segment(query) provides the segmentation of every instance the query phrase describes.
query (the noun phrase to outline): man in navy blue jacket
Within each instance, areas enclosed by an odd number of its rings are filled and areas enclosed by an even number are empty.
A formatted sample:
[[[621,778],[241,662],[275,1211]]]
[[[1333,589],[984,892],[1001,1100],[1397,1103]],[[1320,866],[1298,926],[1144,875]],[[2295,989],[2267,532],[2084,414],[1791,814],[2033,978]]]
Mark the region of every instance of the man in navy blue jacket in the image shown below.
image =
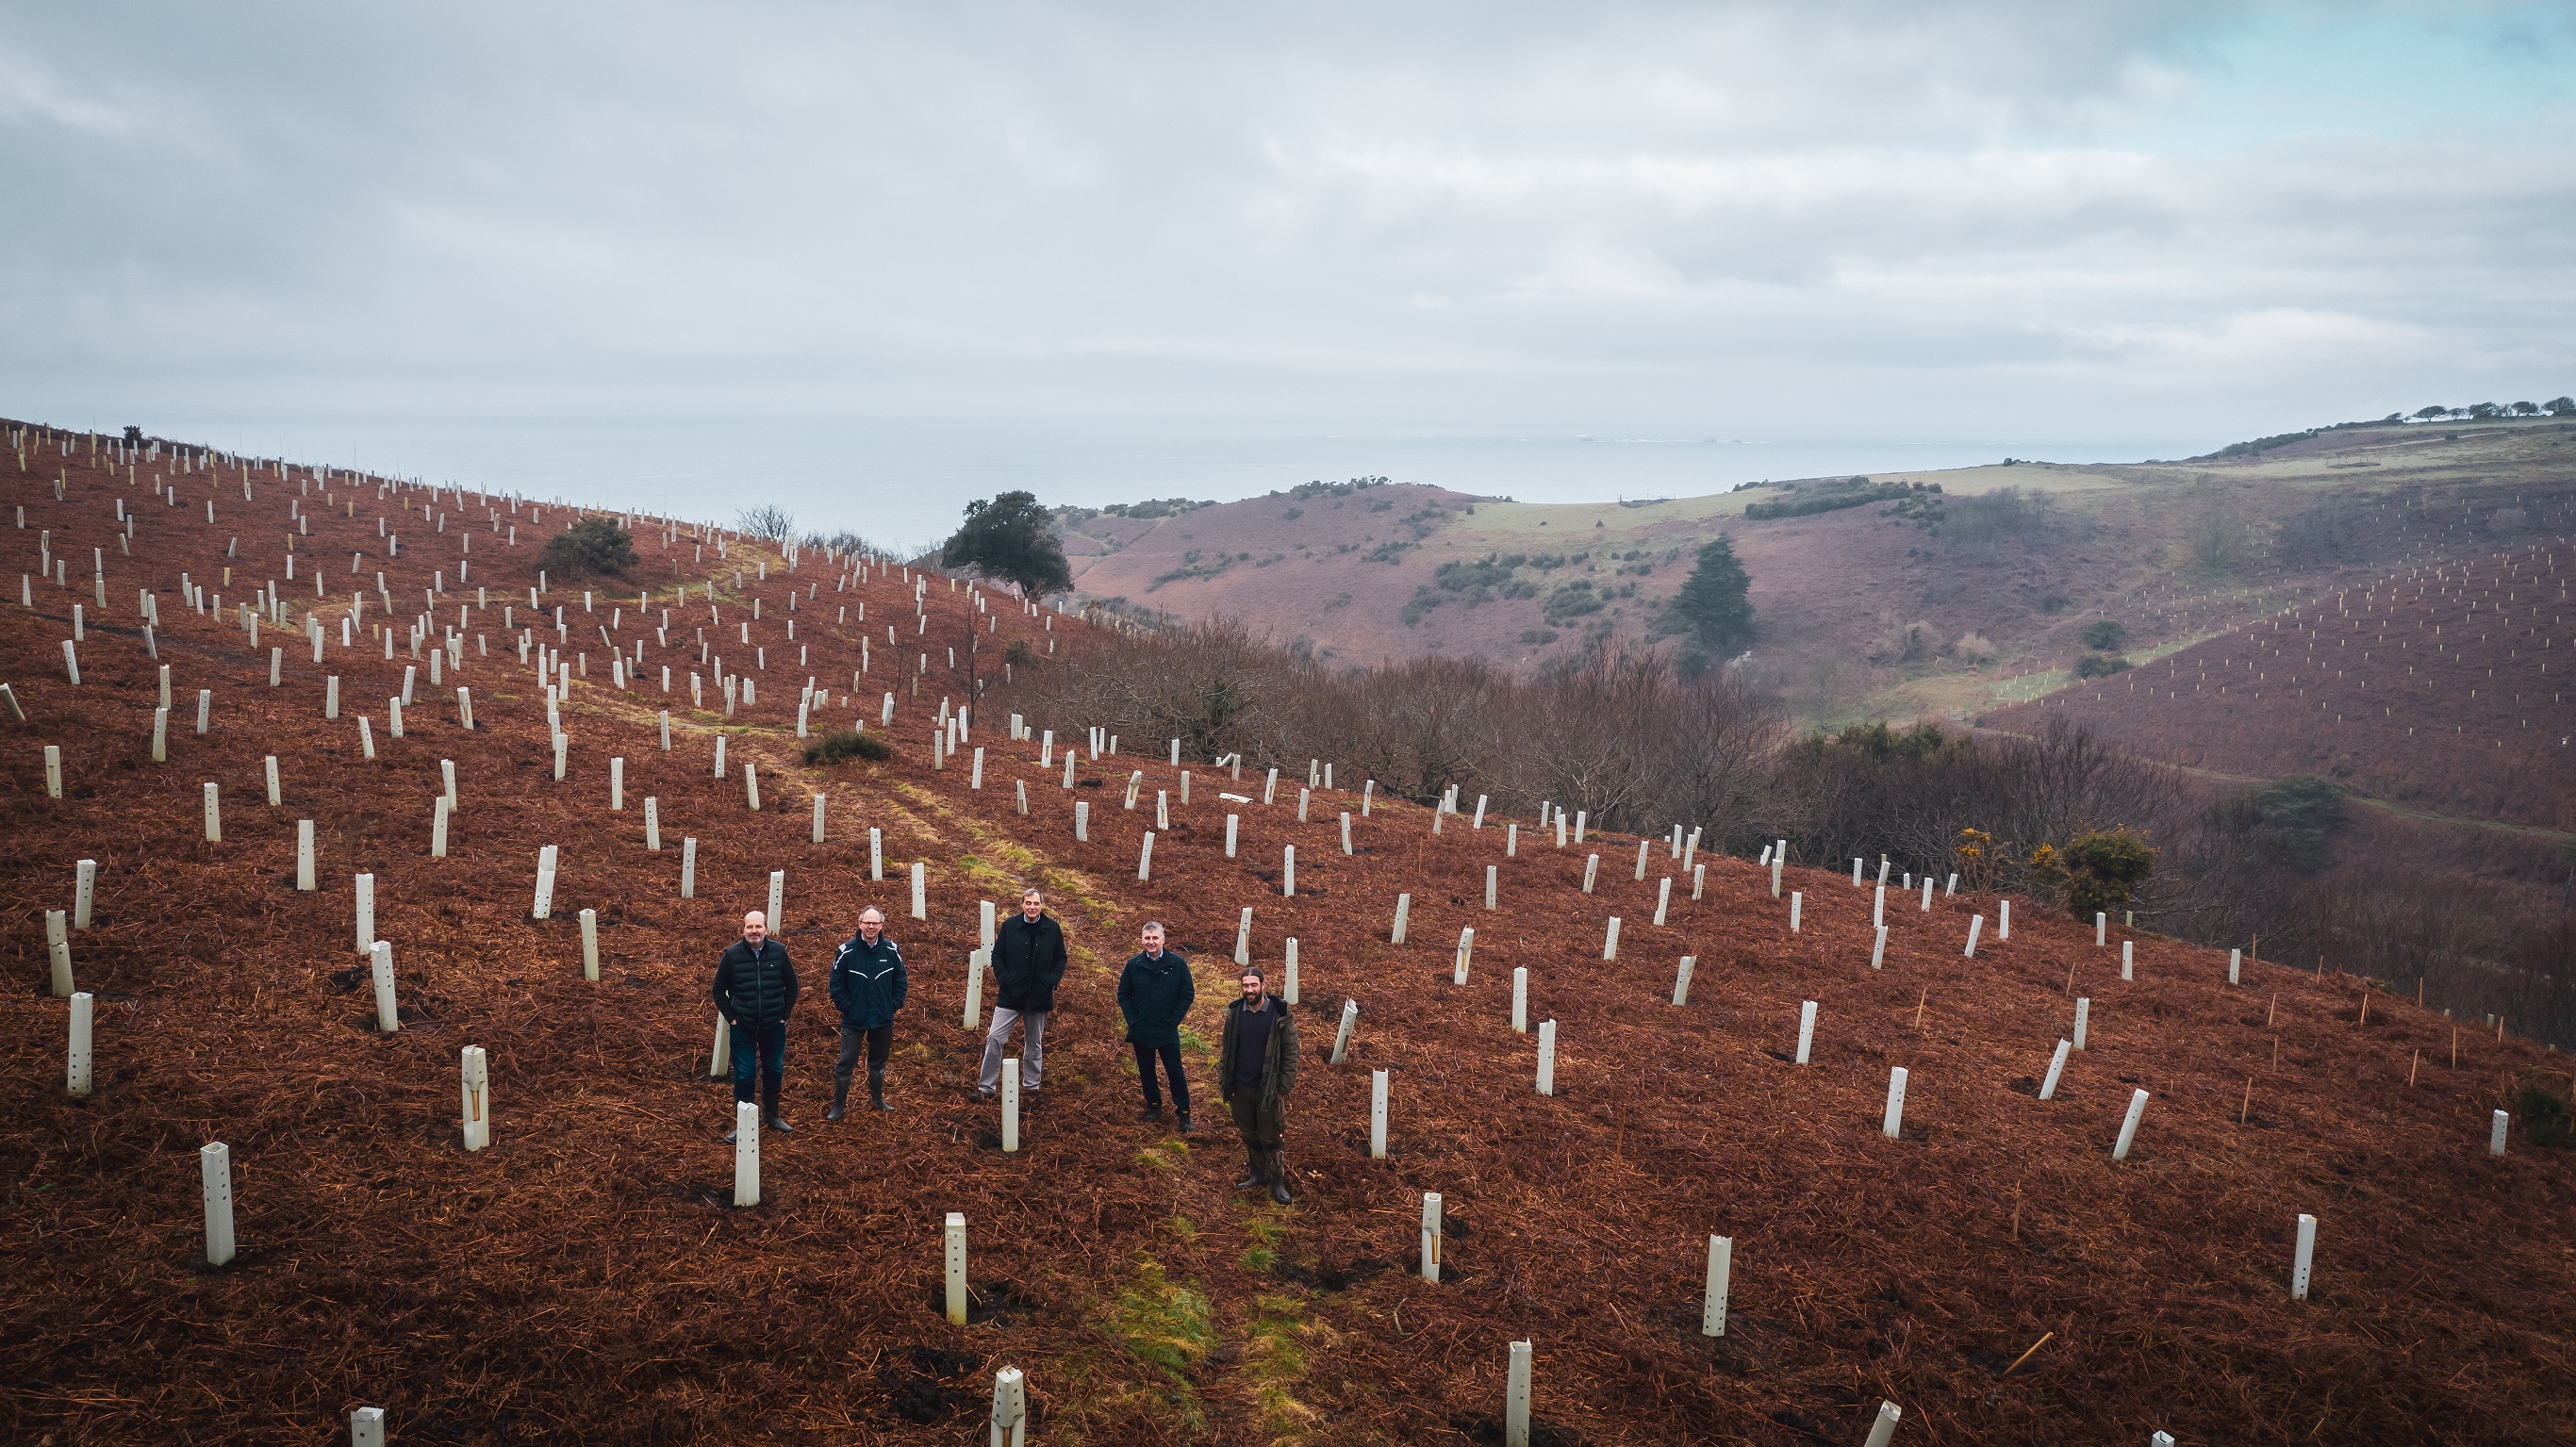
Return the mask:
[[[839,947],[830,973],[829,994],[841,1017],[833,1101],[826,1119],[841,1120],[862,1041],[866,1045],[870,1097],[875,1110],[892,1111],[884,1098],[884,1081],[890,1046],[893,1017],[905,1003],[908,985],[907,970],[896,942],[883,934],[884,917],[879,909],[869,906],[860,916],[857,935]]]

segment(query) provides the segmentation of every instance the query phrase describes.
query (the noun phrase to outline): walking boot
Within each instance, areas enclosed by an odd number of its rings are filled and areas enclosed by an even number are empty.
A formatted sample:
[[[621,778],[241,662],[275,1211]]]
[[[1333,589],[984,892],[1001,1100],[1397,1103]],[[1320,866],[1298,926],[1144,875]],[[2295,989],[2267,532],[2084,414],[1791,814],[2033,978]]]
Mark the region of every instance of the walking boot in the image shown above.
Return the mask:
[[[1150,1123],[1159,1123],[1163,1117],[1163,1107],[1159,1102],[1141,1108],[1138,1118],[1141,1122]]]
[[[1179,1132],[1185,1135],[1195,1133],[1191,1113],[1188,1109],[1184,1108],[1177,1111],[1177,1123]]]
[[[1234,1189],[1239,1192],[1267,1185],[1269,1177],[1266,1153],[1260,1150],[1247,1147],[1247,1177],[1236,1183]]]
[[[827,1121],[836,1122],[844,1118],[845,1104],[851,1082],[848,1076],[836,1076],[835,1081],[832,1103],[827,1113]]]
[[[1276,1203],[1283,1206],[1292,1204],[1292,1197],[1287,1184],[1287,1169],[1284,1162],[1284,1148],[1269,1150],[1268,1155],[1271,1199]]]
[[[784,1120],[779,1108],[779,1092],[775,1089],[763,1089],[762,1094],[762,1120],[764,1129],[784,1134],[792,1133],[794,1128]]]
[[[887,1103],[884,1098],[885,1067],[873,1067],[869,1072],[869,1088],[873,1109],[882,1112],[892,1112],[895,1108]]]

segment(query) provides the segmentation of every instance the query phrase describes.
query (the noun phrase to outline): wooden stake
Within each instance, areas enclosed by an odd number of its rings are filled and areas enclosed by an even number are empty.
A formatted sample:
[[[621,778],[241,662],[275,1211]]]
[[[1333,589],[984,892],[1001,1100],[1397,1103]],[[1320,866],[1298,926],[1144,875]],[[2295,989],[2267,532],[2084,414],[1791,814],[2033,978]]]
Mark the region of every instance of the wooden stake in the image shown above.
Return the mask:
[[[2010,1238],[2015,1244],[2018,1240],[2018,1223],[2022,1208],[2021,1192],[2017,1186],[2011,1219]]]
[[[2246,1087],[2243,1104],[2240,1110],[2240,1126],[2246,1124],[2250,1118],[2250,1097],[2254,1082],[2253,1077],[2249,1076]]]
[[[2272,1068],[2277,1072],[2280,1043],[2280,1038],[2276,1035],[2273,1043],[2272,1062]]]
[[[2369,996],[2366,984],[2362,996],[2358,1023],[2366,1027]]]
[[[2413,1057],[2410,1063],[2409,1087],[2415,1086],[2420,1065],[2421,1051],[2418,1049],[2413,1052]]]
[[[1919,1034],[1922,1028],[1924,1008],[1925,1003],[1928,999],[1928,986],[1926,986],[1918,1000],[1918,1006],[1916,1028]]]
[[[2266,1029],[2272,1028],[2277,1021],[2277,990],[2272,994],[2267,1017]]]
[[[2008,1376],[2049,1340],[2053,1338],[2054,1332],[2045,1333],[2045,1334],[2010,1365],[2002,1375]]]

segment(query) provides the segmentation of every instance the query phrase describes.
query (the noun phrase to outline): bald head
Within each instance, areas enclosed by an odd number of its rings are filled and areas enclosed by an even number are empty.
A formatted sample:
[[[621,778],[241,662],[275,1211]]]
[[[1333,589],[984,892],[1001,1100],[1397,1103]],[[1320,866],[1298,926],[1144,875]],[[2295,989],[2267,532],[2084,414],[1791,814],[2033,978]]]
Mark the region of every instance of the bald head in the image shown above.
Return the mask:
[[[767,939],[767,927],[765,913],[756,910],[745,913],[742,923],[742,931],[743,939],[757,948]]]

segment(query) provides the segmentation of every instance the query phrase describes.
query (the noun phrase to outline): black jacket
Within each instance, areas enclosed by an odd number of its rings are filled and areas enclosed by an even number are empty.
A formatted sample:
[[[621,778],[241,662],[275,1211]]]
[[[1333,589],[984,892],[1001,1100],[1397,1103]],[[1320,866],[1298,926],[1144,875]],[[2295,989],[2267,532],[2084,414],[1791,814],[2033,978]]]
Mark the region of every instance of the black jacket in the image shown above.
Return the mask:
[[[856,935],[839,947],[829,975],[829,995],[847,1027],[870,1029],[891,1024],[893,1016],[905,1004],[909,978],[896,941],[881,933],[873,947]]]
[[[1167,948],[1158,959],[1140,952],[1125,962],[1116,996],[1126,1022],[1126,1040],[1141,1044],[1178,1045],[1178,1031],[1194,1001],[1194,979],[1183,955]]]
[[[1293,1012],[1278,996],[1264,995],[1265,1007],[1274,1011],[1261,1077],[1260,1093],[1262,1101],[1288,1097],[1293,1090],[1297,1071],[1297,1041]],[[1240,1020],[1244,1012],[1245,1001],[1238,996],[1228,1007],[1219,1047],[1218,1082],[1221,1097],[1230,1102],[1236,1090],[1234,1082]]]
[[[785,1021],[799,994],[799,982],[786,948],[773,937],[766,940],[756,954],[747,941],[737,940],[722,955],[714,977],[713,998],[720,1013],[731,1022],[749,1026],[762,1026]]]
[[[1054,916],[1042,914],[1034,924],[1016,912],[998,925],[991,966],[998,989],[997,1005],[1024,1014],[1044,1013],[1052,1010],[1054,993],[1065,971],[1068,957],[1062,928]]]

